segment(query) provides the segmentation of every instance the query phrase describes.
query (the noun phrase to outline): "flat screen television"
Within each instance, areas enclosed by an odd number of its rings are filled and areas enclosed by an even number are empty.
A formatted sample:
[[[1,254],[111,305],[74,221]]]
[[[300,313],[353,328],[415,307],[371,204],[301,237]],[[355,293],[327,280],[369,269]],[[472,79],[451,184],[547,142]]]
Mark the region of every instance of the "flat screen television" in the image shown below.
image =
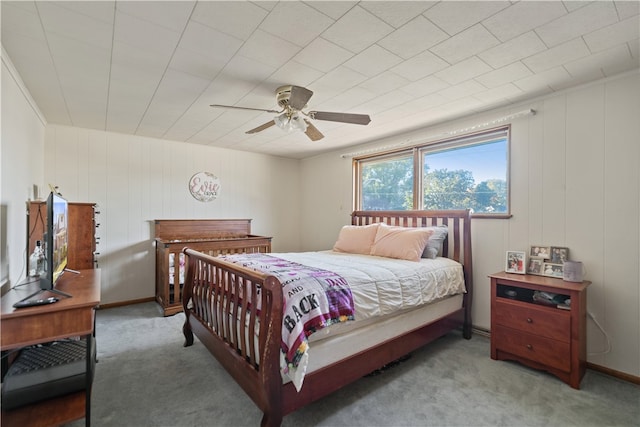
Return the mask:
[[[45,265],[45,274],[40,276],[40,289],[68,296],[70,296],[59,291],[55,290],[56,283],[64,272],[67,265],[68,255],[68,201],[52,191],[46,200],[47,221],[43,238],[44,243]]]

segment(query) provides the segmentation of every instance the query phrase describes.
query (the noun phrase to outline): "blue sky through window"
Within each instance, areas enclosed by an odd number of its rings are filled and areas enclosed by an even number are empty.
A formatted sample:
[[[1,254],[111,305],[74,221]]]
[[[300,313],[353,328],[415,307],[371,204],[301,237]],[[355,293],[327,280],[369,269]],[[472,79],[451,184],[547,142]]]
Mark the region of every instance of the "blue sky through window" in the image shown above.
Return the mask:
[[[476,184],[489,179],[501,179],[506,181],[507,155],[507,138],[478,145],[460,147],[437,152],[431,152],[425,155],[425,162],[428,166],[430,171],[441,169],[454,170],[462,169],[472,171],[474,179]]]

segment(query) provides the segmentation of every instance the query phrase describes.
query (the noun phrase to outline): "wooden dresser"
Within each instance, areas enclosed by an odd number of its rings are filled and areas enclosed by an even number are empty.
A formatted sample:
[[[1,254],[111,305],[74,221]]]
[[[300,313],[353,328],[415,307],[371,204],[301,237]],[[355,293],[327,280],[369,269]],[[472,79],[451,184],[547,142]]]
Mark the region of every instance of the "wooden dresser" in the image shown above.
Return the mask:
[[[547,371],[555,375],[574,388],[578,389],[586,368],[586,289],[591,282],[585,281],[579,283],[569,282],[556,278],[500,272],[489,276],[491,280],[491,358],[497,360],[514,360],[531,367]],[[546,292],[561,295],[563,300],[570,299],[570,305],[558,304],[545,304],[534,299],[535,291]]]
[[[251,219],[213,219],[211,220],[155,220],[156,258],[156,300],[162,308],[165,316],[172,315],[182,311],[182,287],[184,283],[184,255],[181,251],[186,247],[214,256],[236,253],[266,253],[271,251],[271,237],[251,235]]]
[[[97,267],[96,250],[96,225],[95,217],[96,213],[96,203],[88,203],[68,202],[69,244],[67,268],[75,270],[93,269]],[[33,251],[36,245],[36,241],[41,240],[46,226],[47,215],[46,208],[46,202],[27,202],[28,230],[27,266],[29,256]]]

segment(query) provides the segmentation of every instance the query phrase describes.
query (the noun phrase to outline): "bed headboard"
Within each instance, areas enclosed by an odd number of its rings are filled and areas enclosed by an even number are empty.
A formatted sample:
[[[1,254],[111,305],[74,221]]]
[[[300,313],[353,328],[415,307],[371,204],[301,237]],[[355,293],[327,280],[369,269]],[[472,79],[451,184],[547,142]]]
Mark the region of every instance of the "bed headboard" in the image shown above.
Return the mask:
[[[377,223],[406,227],[423,227],[439,225],[447,225],[449,232],[443,244],[443,256],[456,260],[462,264],[464,273],[467,290],[465,306],[469,320],[473,285],[472,253],[471,244],[471,211],[467,210],[420,210],[398,211],[394,210],[382,211],[355,211],[351,214],[352,220],[352,225],[365,225]]]
[[[443,256],[453,259],[463,264],[467,255],[470,261],[471,256],[470,239],[470,210],[423,210],[401,211],[354,211],[352,214],[352,225],[366,225],[374,223],[384,223],[388,225],[392,225],[406,227],[423,227],[439,225],[446,225],[449,229],[449,233],[443,245]],[[469,247],[464,246],[468,243]]]

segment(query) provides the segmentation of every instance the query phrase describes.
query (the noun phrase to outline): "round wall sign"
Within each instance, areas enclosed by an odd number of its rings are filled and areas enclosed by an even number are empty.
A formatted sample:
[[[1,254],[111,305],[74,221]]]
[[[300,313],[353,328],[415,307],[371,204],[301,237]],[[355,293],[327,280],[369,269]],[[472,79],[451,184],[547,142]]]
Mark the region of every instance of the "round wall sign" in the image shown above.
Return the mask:
[[[204,202],[212,201],[218,197],[220,190],[220,181],[218,177],[208,172],[199,172],[192,176],[189,182],[189,190],[192,196],[199,201]]]

